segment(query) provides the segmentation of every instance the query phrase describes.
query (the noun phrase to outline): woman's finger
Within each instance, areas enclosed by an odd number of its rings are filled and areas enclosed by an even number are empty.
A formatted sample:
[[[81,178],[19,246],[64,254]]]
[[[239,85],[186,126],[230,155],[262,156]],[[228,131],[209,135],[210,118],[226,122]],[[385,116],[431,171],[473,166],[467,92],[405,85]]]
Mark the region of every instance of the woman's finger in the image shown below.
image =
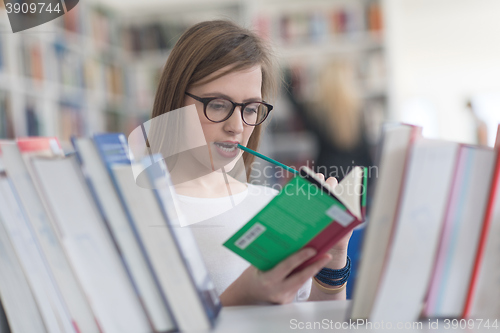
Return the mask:
[[[283,286],[286,291],[292,288],[299,288],[310,278],[317,274],[333,257],[329,254],[324,254],[320,259],[314,262],[300,271],[292,275],[286,279]]]
[[[291,255],[282,261],[271,270],[267,272],[275,275],[276,278],[282,280],[286,278],[294,269],[304,262],[312,257],[316,254],[316,250],[312,248],[305,248]]]
[[[321,173],[316,173],[316,176],[320,178],[321,180],[325,180],[325,176]]]
[[[332,187],[333,188],[338,185],[338,182],[336,178],[334,177],[329,177],[326,181],[326,183]]]

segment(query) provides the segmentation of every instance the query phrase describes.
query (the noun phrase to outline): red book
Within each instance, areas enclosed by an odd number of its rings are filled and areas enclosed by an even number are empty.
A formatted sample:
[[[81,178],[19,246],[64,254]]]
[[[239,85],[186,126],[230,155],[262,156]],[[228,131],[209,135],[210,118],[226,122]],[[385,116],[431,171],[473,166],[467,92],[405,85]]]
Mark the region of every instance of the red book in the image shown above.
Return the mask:
[[[63,155],[62,147],[56,137],[23,137],[16,140],[18,147],[21,153],[35,153],[33,152],[42,153],[46,153],[50,155],[54,154],[57,155]]]

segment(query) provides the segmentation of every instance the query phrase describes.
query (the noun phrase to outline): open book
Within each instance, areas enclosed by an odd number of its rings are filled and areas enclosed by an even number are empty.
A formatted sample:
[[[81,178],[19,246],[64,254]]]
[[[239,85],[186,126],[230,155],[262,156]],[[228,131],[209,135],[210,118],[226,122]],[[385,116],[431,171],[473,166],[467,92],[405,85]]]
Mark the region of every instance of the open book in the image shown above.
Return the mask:
[[[312,247],[317,251],[317,255],[304,263],[295,270],[300,270],[311,263],[328,250],[345,235],[365,220],[367,168],[355,167],[336,187],[332,188],[307,167],[302,167],[299,174],[287,183],[274,199],[237,232],[224,243],[226,247],[242,257],[261,270],[269,270],[288,256],[304,247]]]

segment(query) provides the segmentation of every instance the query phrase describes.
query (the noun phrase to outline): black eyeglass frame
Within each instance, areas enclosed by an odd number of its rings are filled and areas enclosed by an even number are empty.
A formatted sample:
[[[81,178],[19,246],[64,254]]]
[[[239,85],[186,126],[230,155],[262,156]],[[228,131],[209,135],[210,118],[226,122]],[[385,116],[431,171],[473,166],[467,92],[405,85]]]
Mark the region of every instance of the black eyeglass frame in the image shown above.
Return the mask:
[[[231,117],[236,107],[240,106],[241,117],[244,123],[249,126],[256,126],[262,124],[266,120],[273,108],[273,105],[266,103],[262,101],[256,101],[244,103],[237,103],[222,97],[212,97],[202,98],[194,95],[186,91],[185,94],[198,101],[203,103],[204,109],[204,114],[207,119],[215,123],[220,123],[225,121]],[[218,99],[220,99],[228,101],[232,104],[232,108],[228,115],[224,119],[217,121],[212,120],[207,116],[206,109],[208,104],[212,101]],[[243,111],[247,106],[255,103],[259,103],[264,105],[267,107],[268,111],[266,115],[259,123],[255,124],[249,124],[244,120]]]

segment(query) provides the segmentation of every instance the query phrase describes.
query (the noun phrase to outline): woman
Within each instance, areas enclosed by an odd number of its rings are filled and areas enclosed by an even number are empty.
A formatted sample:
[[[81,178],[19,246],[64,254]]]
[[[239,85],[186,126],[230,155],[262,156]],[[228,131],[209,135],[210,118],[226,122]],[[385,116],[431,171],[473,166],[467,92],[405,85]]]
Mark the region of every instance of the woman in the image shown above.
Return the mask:
[[[291,89],[284,90],[307,129],[314,133],[317,138],[319,148],[314,168],[316,172],[324,173],[329,177],[335,177],[340,181],[356,166],[361,165],[368,166],[372,165],[368,142],[365,135],[361,100],[356,82],[355,69],[352,61],[345,58],[336,58],[323,67],[318,79],[317,100],[311,105],[299,101],[294,94],[292,73],[288,73]]]
[[[176,117],[189,114],[190,110],[197,113],[206,146],[193,149],[178,149],[174,159],[169,158],[167,163],[178,194],[180,210],[191,219],[190,224],[223,305],[238,305],[268,302],[282,304],[297,300],[345,299],[345,285],[336,287],[310,279],[323,267],[330,269],[342,269],[346,264],[349,235],[333,247],[329,252],[301,271],[290,275],[294,268],[316,254],[313,249],[304,249],[292,255],[270,270],[262,272],[222,246],[223,242],[269,202],[276,192],[241,181],[229,171],[237,169],[241,155],[246,172],[250,172],[253,156],[244,154],[236,147],[238,143],[255,150],[258,146],[263,122],[273,107],[266,102],[275,89],[271,57],[263,42],[251,32],[227,21],[210,21],[197,24],[183,34],[172,50],[162,73],[154,104],[152,117],[156,118],[176,109]],[[155,130],[167,135],[175,127],[188,133],[187,141],[200,141],[196,138],[198,122],[186,121],[188,117],[169,122],[176,125],[158,125]],[[326,181],[332,186],[336,186],[336,180],[332,178]],[[159,146],[176,140],[164,139]]]

